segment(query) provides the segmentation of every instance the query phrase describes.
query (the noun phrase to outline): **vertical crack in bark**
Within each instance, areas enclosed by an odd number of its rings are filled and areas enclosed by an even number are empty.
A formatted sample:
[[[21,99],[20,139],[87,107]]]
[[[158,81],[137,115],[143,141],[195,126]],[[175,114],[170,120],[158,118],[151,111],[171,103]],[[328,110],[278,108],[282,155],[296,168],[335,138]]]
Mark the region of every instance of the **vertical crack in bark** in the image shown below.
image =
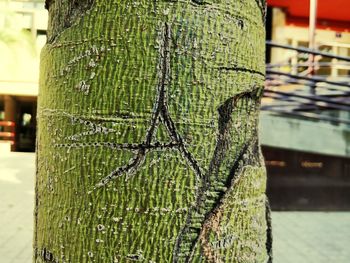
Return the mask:
[[[261,12],[263,24],[266,25],[266,0],[255,0]]]
[[[168,107],[167,92],[165,87],[167,87],[170,81],[170,49],[171,33],[171,29],[169,25],[165,22],[165,31],[163,49],[161,52],[163,59],[162,68],[159,70],[163,73],[162,75],[163,89],[161,90],[163,94],[162,98],[159,102],[160,113],[162,121],[166,128],[171,139],[179,145],[178,149],[182,155],[186,160],[195,173],[198,179],[202,177],[202,173],[198,163],[192,155],[187,149],[183,140],[181,136],[178,132],[174,123],[169,113]]]
[[[133,148],[139,147],[133,158],[130,159],[127,165],[117,168],[97,183],[93,189],[96,189],[104,186],[116,178],[124,174],[127,174],[127,179],[135,173],[144,162],[146,157],[146,154],[153,149],[159,149],[159,147],[154,147],[154,145],[161,145],[157,141],[152,144],[154,136],[159,124],[159,120],[161,120],[167,131],[171,139],[169,144],[173,148],[177,149],[186,160],[188,164],[194,171],[198,181],[202,176],[202,172],[198,163],[191,153],[188,151],[182,138],[178,132],[174,123],[169,113],[167,95],[167,88],[170,82],[170,56],[171,34],[171,29],[167,22],[165,23],[162,32],[160,48],[160,59],[158,68],[159,76],[159,81],[157,89],[157,97],[153,109],[150,126],[146,133],[144,143]]]
[[[229,189],[233,187],[233,183],[240,169],[239,161],[240,162],[245,159],[242,157],[247,153],[249,144],[244,145],[239,152],[233,164],[228,177],[224,183],[223,190],[214,189],[217,195],[212,196],[210,190],[212,183],[218,179],[219,175],[219,171],[229,149],[231,144],[231,139],[232,139],[228,133],[232,124],[232,114],[238,101],[242,98],[247,97],[251,98],[255,92],[254,90],[241,93],[225,101],[218,109],[219,114],[218,127],[219,132],[218,134],[216,146],[207,172],[201,178],[201,184],[196,193],[196,199],[194,204],[189,211],[184,227],[180,231],[176,239],[173,254],[173,262],[191,262],[199,239],[205,229],[205,224],[207,224],[216,212],[216,210],[221,204],[223,198]]]
[[[265,207],[266,211],[266,215],[267,231],[266,248],[268,256],[268,262],[266,263],[272,263],[273,261],[273,252],[272,248],[273,240],[272,229],[271,210],[269,202],[266,196],[266,202]]]
[[[33,245],[34,251],[36,251],[38,244],[38,219],[39,199],[39,184],[38,180],[39,170],[39,162],[38,153],[36,154],[35,163],[36,163],[35,167],[36,171],[35,182],[35,193],[34,220],[34,226],[35,232],[34,230]],[[39,136],[37,130],[36,132],[37,135],[36,140],[36,151],[38,151],[39,141]],[[34,253],[33,257],[35,262],[37,258],[37,253]]]
[[[222,263],[223,261],[219,253],[212,246],[209,239],[209,236],[212,230],[213,231],[218,234],[220,233],[220,227],[219,227],[224,210],[225,200],[227,200],[229,194],[231,193],[240,177],[239,177],[243,172],[244,168],[248,166],[256,166],[261,164],[259,149],[258,135],[258,131],[259,130],[255,129],[252,135],[253,140],[244,144],[236,158],[235,162],[230,171],[230,173],[226,182],[227,189],[206,218],[200,233],[199,238],[202,246],[203,252],[208,262],[215,263]]]
[[[241,150],[236,158],[232,167],[228,178],[226,184],[225,184],[227,188],[226,192],[222,193],[218,199],[215,207],[210,211],[209,215],[207,215],[202,227],[198,238],[201,242],[202,248],[203,248],[203,252],[206,258],[209,262],[218,263],[222,262],[219,255],[212,249],[208,237],[210,233],[210,230],[218,231],[222,215],[223,209],[222,211],[222,206],[227,195],[231,191],[234,186],[235,181],[242,172],[243,168],[246,164],[243,157],[248,151],[249,143],[246,143],[241,149]],[[239,163],[243,161],[242,165]]]

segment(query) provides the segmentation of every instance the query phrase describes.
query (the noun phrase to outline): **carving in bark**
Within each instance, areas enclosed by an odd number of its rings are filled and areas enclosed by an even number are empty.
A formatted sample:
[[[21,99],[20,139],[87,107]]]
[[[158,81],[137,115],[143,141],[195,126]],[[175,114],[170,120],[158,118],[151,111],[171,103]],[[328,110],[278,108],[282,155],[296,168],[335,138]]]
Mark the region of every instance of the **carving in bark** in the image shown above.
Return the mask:
[[[265,193],[265,174],[257,136],[258,111],[264,78],[264,27],[261,18],[264,2],[255,0],[240,2],[228,0],[219,2],[186,0],[172,1],[127,1],[107,0],[83,1],[53,0],[46,2],[50,17],[48,40],[42,55],[38,117],[39,115],[34,248],[34,262],[246,262],[265,262],[272,259],[269,214]]]

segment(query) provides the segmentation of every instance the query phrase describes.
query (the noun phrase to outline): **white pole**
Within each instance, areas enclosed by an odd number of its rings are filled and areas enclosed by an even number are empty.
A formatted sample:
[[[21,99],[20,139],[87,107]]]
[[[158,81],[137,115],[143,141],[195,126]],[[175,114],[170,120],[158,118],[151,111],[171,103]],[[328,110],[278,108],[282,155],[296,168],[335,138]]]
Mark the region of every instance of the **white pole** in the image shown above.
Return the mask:
[[[316,44],[315,40],[316,32],[317,10],[317,6],[318,0],[310,0],[310,5],[309,24],[309,48],[312,49],[316,49]],[[310,54],[309,59],[309,63],[310,63],[308,72],[312,75],[314,72],[314,55]]]

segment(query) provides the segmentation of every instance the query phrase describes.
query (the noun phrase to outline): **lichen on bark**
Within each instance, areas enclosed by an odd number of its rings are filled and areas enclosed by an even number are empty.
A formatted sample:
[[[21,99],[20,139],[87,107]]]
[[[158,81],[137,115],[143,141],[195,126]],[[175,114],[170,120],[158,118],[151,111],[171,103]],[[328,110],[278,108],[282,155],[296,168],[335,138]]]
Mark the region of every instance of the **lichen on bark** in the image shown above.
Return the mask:
[[[156,1],[92,0],[78,1],[53,0],[46,2],[50,17],[47,44],[42,51],[38,114],[39,118],[38,132],[34,254],[34,262],[266,262],[270,259],[271,238],[267,236],[269,222],[266,207],[265,184],[266,176],[257,136],[258,113],[264,78],[264,47],[263,2],[259,0],[237,1],[228,0],[216,1]]]

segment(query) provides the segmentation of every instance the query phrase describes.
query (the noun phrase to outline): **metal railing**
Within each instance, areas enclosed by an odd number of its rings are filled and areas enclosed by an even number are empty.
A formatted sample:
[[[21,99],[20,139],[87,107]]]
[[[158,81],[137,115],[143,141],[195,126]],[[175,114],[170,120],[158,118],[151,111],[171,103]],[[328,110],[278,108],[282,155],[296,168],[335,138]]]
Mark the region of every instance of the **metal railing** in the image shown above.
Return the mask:
[[[290,115],[304,118],[345,124],[350,125],[350,114],[349,119],[325,115],[325,111],[343,111],[350,112],[350,80],[349,76],[339,76],[335,78],[328,75],[317,75],[305,74],[305,72],[297,70],[297,73],[287,72],[281,68],[309,67],[311,65],[307,62],[295,64],[288,60],[281,63],[269,64],[266,65],[266,77],[264,97],[262,106],[262,110],[273,112],[285,115]],[[340,64],[350,69],[350,57],[342,56],[302,47],[295,47],[267,41],[267,48],[276,48],[295,51],[297,56],[302,56],[306,57],[311,54],[319,57],[319,59],[326,58],[336,60],[336,62],[322,62],[314,61],[312,66],[317,68],[324,67],[333,67]]]

